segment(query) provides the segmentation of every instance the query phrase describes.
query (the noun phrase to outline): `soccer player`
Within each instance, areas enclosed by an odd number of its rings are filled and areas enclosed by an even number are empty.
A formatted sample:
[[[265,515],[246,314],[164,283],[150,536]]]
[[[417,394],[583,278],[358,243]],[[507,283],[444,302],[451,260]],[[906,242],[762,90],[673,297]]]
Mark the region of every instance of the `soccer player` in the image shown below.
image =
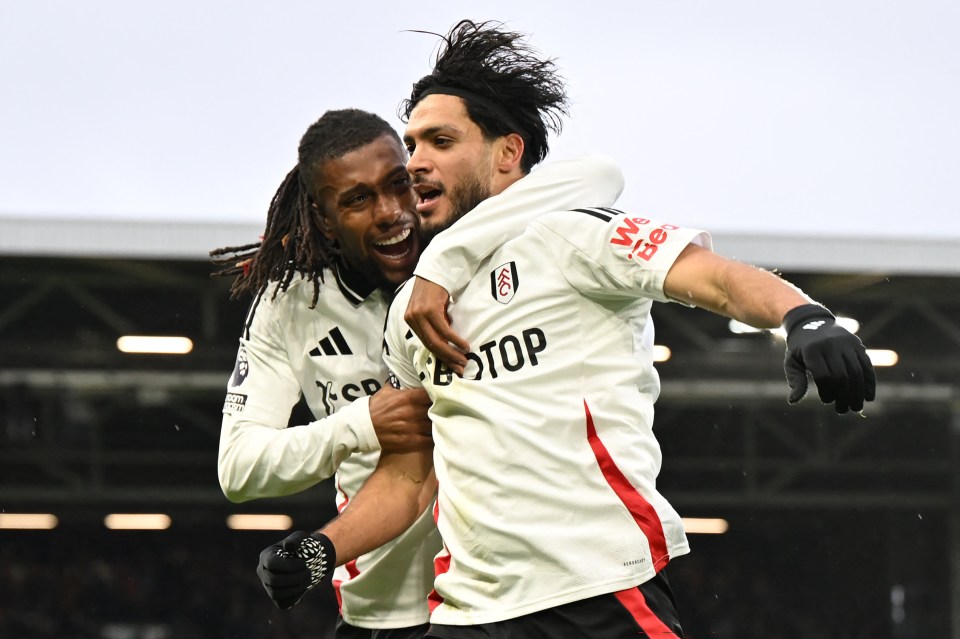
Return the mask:
[[[560,210],[530,207],[534,219],[524,231],[485,257],[449,308],[450,318],[464,338],[459,371],[443,366],[402,318],[412,286],[403,287],[391,307],[386,328],[386,360],[402,387],[425,388],[433,401],[434,459],[420,452],[385,456],[351,507],[308,541],[301,554],[312,557],[313,581],[323,578],[324,562],[334,564],[406,527],[433,488],[433,471],[439,486],[434,513],[445,547],[435,560],[436,572],[429,637],[680,637],[682,632],[664,567],[689,549],[680,517],[655,487],[662,457],[651,426],[660,383],[652,364],[652,303],[687,303],[760,327],[787,327],[786,369],[792,403],[805,394],[809,370],[823,400],[842,412],[859,409],[875,395],[875,375],[860,339],[836,325],[832,314],[776,275],[715,255],[706,232],[607,208]],[[466,212],[448,194],[462,189],[506,204],[510,186],[523,183],[531,155],[543,139],[536,124],[554,112],[555,100],[541,90],[555,78],[553,67],[520,46],[521,36],[489,25],[463,22],[451,31],[431,73],[415,85],[407,106],[406,142],[421,212],[448,210],[452,219]]]
[[[370,474],[380,454],[398,454],[432,445],[426,392],[383,386],[388,372],[381,356],[382,331],[391,290],[411,275],[420,247],[416,197],[405,165],[407,155],[396,132],[377,115],[350,109],[328,112],[307,130],[300,142],[298,166],[289,173],[272,201],[262,243],[214,252],[215,259],[241,275],[232,288],[233,295],[254,294],[254,301],[244,326],[235,370],[230,380],[224,410],[218,466],[222,491],[233,501],[286,495],[301,491],[336,473],[337,505],[343,509]],[[336,636],[393,639],[422,636],[428,616],[427,595],[432,588],[432,559],[441,546],[431,515],[425,515],[397,540],[340,568],[334,581],[342,618]],[[623,187],[619,168],[606,158],[590,157],[545,167],[517,189],[519,200],[549,198],[560,207],[584,199],[613,203]],[[271,591],[278,606],[287,607],[298,598],[285,596],[284,584],[303,564],[275,553],[265,558],[261,568],[277,576]],[[457,228],[475,245],[458,259],[462,267],[479,246],[496,247],[498,234],[470,228],[470,223]],[[292,408],[302,395],[317,421],[287,429]],[[451,264],[457,263],[456,251],[450,251]]]
[[[236,502],[295,494],[337,473],[337,504],[341,509],[370,473],[380,452],[400,452],[431,446],[426,394],[383,387],[387,372],[380,356],[382,327],[388,302],[385,292],[409,276],[419,254],[419,223],[404,151],[396,131],[380,117],[357,109],[329,111],[307,129],[300,142],[298,164],[284,179],[271,203],[262,243],[214,253],[218,262],[244,265],[230,292],[255,296],[242,331],[236,365],[229,383],[224,407],[217,470],[224,495]],[[337,637],[371,636],[371,629],[391,628],[393,637],[421,636],[427,613],[422,599],[432,584],[432,557],[440,544],[432,521],[425,516],[401,537],[338,571],[335,583],[342,618]],[[302,395],[316,421],[287,429],[291,411]],[[349,222],[340,225],[338,212],[348,212]]]

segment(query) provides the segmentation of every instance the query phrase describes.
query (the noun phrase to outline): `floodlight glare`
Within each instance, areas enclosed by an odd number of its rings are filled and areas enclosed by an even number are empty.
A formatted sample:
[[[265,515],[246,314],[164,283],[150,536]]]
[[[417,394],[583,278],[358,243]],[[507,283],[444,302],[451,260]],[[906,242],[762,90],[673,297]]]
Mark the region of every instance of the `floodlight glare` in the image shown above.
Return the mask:
[[[59,522],[57,517],[53,514],[39,513],[0,513],[0,529],[39,530],[49,530],[57,527]]]
[[[691,534],[722,534],[727,532],[729,528],[729,524],[727,520],[720,518],[683,518],[683,523],[686,533]]]
[[[867,349],[867,354],[874,366],[875,367],[888,367],[896,365],[899,361],[899,357],[896,351],[885,349]]]
[[[291,517],[287,515],[273,514],[233,514],[227,517],[227,525],[230,529],[237,530],[287,530],[292,527],[293,522]]]
[[[117,513],[107,515],[104,520],[104,524],[108,529],[117,530],[164,530],[170,527],[171,523],[171,518],[165,514],[123,514]]]
[[[670,359],[672,352],[670,348],[666,346],[662,345],[655,345],[653,348],[653,362],[664,362]]]
[[[117,347],[121,352],[141,354],[186,354],[192,351],[193,343],[189,338],[176,336],[146,336],[128,335],[120,337],[117,341]]]

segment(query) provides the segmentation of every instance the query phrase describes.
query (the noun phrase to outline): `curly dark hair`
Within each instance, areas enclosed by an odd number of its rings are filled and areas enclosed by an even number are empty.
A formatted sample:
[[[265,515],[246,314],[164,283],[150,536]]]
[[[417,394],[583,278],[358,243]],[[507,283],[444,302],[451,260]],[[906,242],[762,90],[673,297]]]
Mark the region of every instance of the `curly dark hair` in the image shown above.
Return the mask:
[[[312,205],[317,186],[312,180],[322,165],[370,143],[384,135],[390,135],[399,142],[399,137],[395,129],[377,115],[357,109],[330,110],[307,129],[300,141],[298,151],[298,164],[287,174],[270,202],[265,230],[260,242],[234,247],[223,247],[210,252],[211,262],[222,267],[211,276],[237,276],[230,289],[231,300],[248,293],[255,294],[272,282],[277,284],[272,297],[287,289],[295,274],[303,274],[313,282],[314,288],[311,309],[316,305],[324,269],[332,266],[338,253],[337,246],[329,241],[319,228]]]
[[[401,102],[399,115],[402,121],[407,122],[413,110],[422,98],[432,93],[450,93],[463,98],[470,118],[478,125],[487,140],[516,132],[523,138],[525,146],[521,167],[525,173],[545,158],[548,152],[548,132],[559,134],[562,128],[561,116],[568,115],[568,100],[563,79],[559,74],[553,60],[541,58],[526,42],[524,34],[503,30],[503,23],[488,21],[478,23],[463,19],[445,36],[428,32],[442,39],[431,73],[414,84],[409,98]]]

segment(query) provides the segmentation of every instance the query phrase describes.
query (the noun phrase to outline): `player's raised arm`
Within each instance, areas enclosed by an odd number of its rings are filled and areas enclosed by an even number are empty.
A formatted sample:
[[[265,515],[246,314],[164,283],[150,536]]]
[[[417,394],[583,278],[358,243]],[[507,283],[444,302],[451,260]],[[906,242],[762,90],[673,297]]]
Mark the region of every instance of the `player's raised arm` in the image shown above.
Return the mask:
[[[451,294],[457,294],[475,275],[476,266],[508,240],[519,235],[532,221],[547,212],[583,206],[611,206],[619,197],[624,187],[624,176],[619,166],[612,158],[599,154],[591,154],[576,158],[546,162],[498,194],[483,201],[433,239],[423,252],[413,274],[440,285]]]
[[[824,307],[815,303],[796,287],[770,272],[719,256],[701,247],[689,245],[681,253],[667,274],[664,283],[664,292],[671,298],[701,307],[759,328],[771,328],[783,325],[787,332],[785,372],[790,387],[789,402],[796,403],[807,393],[807,371],[814,378],[822,402],[833,405],[838,413],[862,410],[864,402],[875,399],[876,378],[873,366],[860,339],[836,323],[833,314]]]
[[[712,253],[710,236],[705,232],[611,210],[594,209],[551,214],[534,222],[533,229],[542,235],[553,259],[568,266],[564,275],[570,284],[590,296],[643,297],[662,302],[677,301],[711,311],[763,329],[782,325],[788,330],[785,370],[790,389],[788,402],[800,401],[806,391],[808,370],[816,383],[821,399],[841,413],[861,410],[864,402],[874,400],[876,379],[873,367],[859,338],[837,325],[831,312],[810,300],[802,291],[774,274]]]

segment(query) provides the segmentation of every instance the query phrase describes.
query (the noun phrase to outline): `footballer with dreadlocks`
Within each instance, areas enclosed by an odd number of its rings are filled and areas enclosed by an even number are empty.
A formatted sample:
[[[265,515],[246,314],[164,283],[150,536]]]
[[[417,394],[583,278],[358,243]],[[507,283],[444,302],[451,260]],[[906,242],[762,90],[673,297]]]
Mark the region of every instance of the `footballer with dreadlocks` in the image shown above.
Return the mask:
[[[438,484],[434,515],[445,547],[437,557],[429,636],[448,639],[681,637],[682,631],[665,570],[670,561],[690,551],[681,518],[655,486],[662,455],[653,431],[653,405],[661,388],[652,360],[653,333],[650,312],[653,302],[693,305],[764,329],[783,325],[787,333],[785,368],[791,404],[804,396],[811,373],[822,401],[840,412],[858,411],[875,396],[876,376],[861,340],[838,325],[829,311],[774,274],[714,254],[706,232],[602,206],[563,210],[530,204],[526,228],[480,260],[461,289],[451,290],[450,321],[464,337],[463,367],[456,372],[437,359],[403,319],[412,286],[401,287],[387,316],[384,359],[402,388],[426,389],[432,401],[434,453],[382,454],[376,470],[349,509],[315,534],[294,533],[339,563],[403,530],[416,516],[433,472]],[[469,221],[483,205],[509,202],[509,193],[527,180],[530,157],[546,151],[544,126],[557,105],[542,78],[554,68],[516,45],[519,37],[493,24],[462,22],[444,40],[432,73],[416,84],[405,109],[407,125],[404,137],[421,213],[463,217],[451,230]],[[321,578],[325,569],[314,562],[309,567],[312,578]],[[431,247],[422,255],[418,271],[434,259]],[[483,120],[489,117],[500,122],[496,130]]]
[[[380,454],[399,454],[431,446],[427,396],[423,390],[398,390],[385,383],[388,373],[381,354],[383,327],[391,292],[411,274],[420,248],[417,196],[405,167],[406,153],[395,131],[378,116],[354,109],[329,111],[307,130],[300,142],[297,165],[285,178],[270,205],[262,242],[211,252],[222,274],[238,276],[231,289],[233,296],[252,295],[254,299],[243,328],[235,370],[229,382],[223,412],[218,468],[222,490],[234,502],[287,495],[306,489],[335,474],[338,508],[344,508],[372,471]],[[341,614],[336,636],[393,639],[422,636],[428,616],[427,596],[432,588],[432,559],[441,546],[429,512],[394,542],[356,559],[333,574]],[[584,202],[613,203],[622,188],[619,168],[605,158],[592,156],[546,166],[517,190],[517,204],[543,200],[562,207]],[[279,607],[290,607],[302,593],[289,590],[306,571],[303,561],[278,551],[261,557],[261,573],[270,572],[263,582]],[[478,231],[472,221],[456,228],[471,249],[447,255],[451,267],[462,271],[485,245],[492,251],[502,240],[488,220]],[[291,410],[302,395],[316,421],[287,429]]]
[[[218,458],[218,473],[223,493],[233,502],[287,495],[304,490],[337,473],[337,503],[341,508],[362,485],[380,452],[402,452],[431,445],[426,394],[382,385],[386,372],[380,357],[382,327],[390,290],[409,276],[419,253],[419,224],[410,177],[404,166],[407,157],[395,130],[379,116],[356,109],[328,110],[300,139],[297,166],[287,174],[271,202],[261,243],[211,252],[222,273],[238,275],[230,291],[234,297],[249,295],[254,297],[242,331],[236,365],[227,387]],[[342,637],[371,635],[367,628],[389,628],[395,637],[421,636],[427,613],[424,602],[432,574],[432,558],[440,544],[431,517],[425,516],[398,540],[360,558],[337,575]],[[292,409],[302,395],[317,421],[287,429]],[[388,597],[374,594],[386,587]]]

